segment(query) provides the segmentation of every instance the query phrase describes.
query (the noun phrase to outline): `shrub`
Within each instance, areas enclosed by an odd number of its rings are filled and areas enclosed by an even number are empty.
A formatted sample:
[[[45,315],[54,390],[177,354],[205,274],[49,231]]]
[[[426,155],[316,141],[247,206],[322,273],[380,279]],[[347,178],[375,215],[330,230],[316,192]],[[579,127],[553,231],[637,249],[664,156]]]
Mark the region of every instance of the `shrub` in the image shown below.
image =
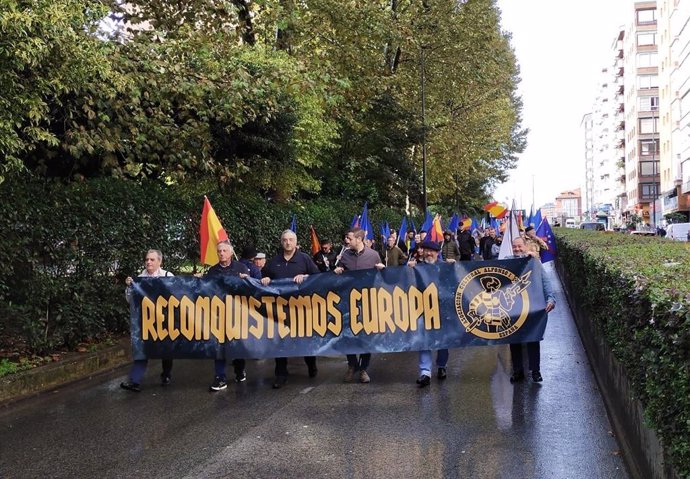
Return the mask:
[[[44,353],[60,347],[74,348],[80,341],[129,331],[128,311],[124,296],[124,278],[142,271],[144,253],[151,248],[160,249],[164,255],[164,267],[176,273],[200,270],[198,234],[203,195],[207,194],[239,253],[245,244],[251,243],[271,257],[279,247],[279,234],[290,225],[292,214],[297,214],[299,239],[305,250],[309,251],[309,225],[313,224],[320,237],[330,239],[336,244],[349,226],[353,215],[362,208],[345,200],[321,200],[305,204],[278,204],[268,201],[255,192],[229,194],[206,188],[202,182],[192,186],[168,186],[146,181],[140,183],[110,178],[104,178],[68,184],[22,177],[9,179],[0,185],[0,202],[6,206],[4,215],[0,215],[0,338],[14,337],[24,343],[30,353]],[[381,212],[393,217],[393,211]]]
[[[557,229],[557,240],[560,258],[571,283],[575,301],[589,318],[600,325],[615,356],[624,365],[635,392],[642,404],[650,424],[656,429],[664,445],[664,449],[681,477],[690,477],[690,284],[687,280],[690,275],[690,244],[653,237],[643,237],[623,234]]]

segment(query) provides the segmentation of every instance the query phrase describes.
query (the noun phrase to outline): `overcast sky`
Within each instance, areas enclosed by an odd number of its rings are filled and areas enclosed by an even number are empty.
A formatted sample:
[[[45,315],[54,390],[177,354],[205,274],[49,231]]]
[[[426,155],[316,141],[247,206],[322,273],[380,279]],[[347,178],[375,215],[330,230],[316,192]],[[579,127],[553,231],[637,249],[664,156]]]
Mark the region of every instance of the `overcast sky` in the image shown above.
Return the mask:
[[[520,67],[522,80],[519,91],[524,103],[523,126],[530,129],[527,148],[520,158],[517,169],[512,171],[509,181],[497,188],[494,197],[497,201],[510,202],[515,199],[517,206],[529,210],[532,203],[532,186],[534,177],[535,203],[539,206],[553,201],[560,192],[581,187],[584,196],[584,131],[580,125],[583,115],[591,111],[602,69],[612,63],[612,45],[619,28],[632,18],[634,0],[497,0],[502,14],[502,28],[512,34],[512,42]]]

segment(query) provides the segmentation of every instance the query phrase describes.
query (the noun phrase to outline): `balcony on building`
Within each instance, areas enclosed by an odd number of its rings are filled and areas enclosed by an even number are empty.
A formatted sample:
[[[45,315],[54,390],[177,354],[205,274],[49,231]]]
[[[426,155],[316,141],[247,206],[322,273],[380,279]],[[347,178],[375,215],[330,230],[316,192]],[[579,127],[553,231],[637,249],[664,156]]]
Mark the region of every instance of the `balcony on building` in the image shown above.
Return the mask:
[[[682,182],[681,190],[681,194],[686,194],[690,193],[690,178],[689,180],[683,183]]]

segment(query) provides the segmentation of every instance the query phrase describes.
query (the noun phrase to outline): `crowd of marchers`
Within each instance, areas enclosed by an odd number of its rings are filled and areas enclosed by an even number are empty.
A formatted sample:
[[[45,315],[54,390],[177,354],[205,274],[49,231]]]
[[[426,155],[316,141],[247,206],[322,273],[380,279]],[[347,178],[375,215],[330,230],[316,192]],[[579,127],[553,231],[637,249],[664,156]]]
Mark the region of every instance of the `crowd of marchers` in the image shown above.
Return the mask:
[[[498,259],[502,238],[493,227],[471,231],[463,226],[455,232],[445,231],[441,242],[432,241],[424,231],[410,231],[400,239],[394,229],[388,238],[381,237],[379,242],[366,238],[366,231],[358,227],[352,228],[344,235],[341,246],[335,248],[330,240],[321,240],[321,249],[312,256],[302,251],[298,244],[296,234],[291,230],[284,231],[280,238],[280,246],[276,254],[270,258],[252,245],[245,245],[238,260],[231,241],[222,241],[217,244],[218,263],[209,268],[203,277],[235,276],[241,279],[254,278],[265,286],[278,279],[290,279],[299,285],[310,275],[327,273],[340,274],[349,271],[400,266],[419,268],[440,262],[453,263],[457,261],[490,260]],[[547,249],[547,245],[536,235],[533,227],[529,226],[512,242],[512,257],[539,256],[540,251]],[[366,383],[371,381],[368,371],[371,360],[371,353],[347,355],[347,368],[343,381]],[[162,268],[163,254],[160,250],[152,249],[145,254],[145,267],[139,277],[165,277],[173,274]],[[129,373],[129,379],[120,385],[124,390],[140,392],[148,360],[135,360]],[[421,388],[431,385],[432,369],[432,351],[419,351],[417,386]],[[522,355],[523,344],[510,344],[512,364],[511,383],[523,381],[525,377]],[[208,390],[214,392],[226,389],[228,384],[226,359],[218,359],[214,361],[213,380]],[[533,382],[541,382],[539,342],[526,343],[529,368]],[[282,389],[288,382],[288,358],[275,358],[275,378],[272,385],[274,389]],[[443,348],[436,354],[436,376],[438,380],[446,380],[449,351]],[[245,359],[233,359],[234,382],[240,383],[247,380],[246,363]],[[544,296],[546,300],[546,314],[556,306],[552,288],[546,275],[542,275]],[[173,359],[162,359],[161,385],[168,386],[172,381]],[[316,356],[304,357],[309,378],[317,377],[318,372]],[[126,277],[126,301],[131,302],[132,277]]]

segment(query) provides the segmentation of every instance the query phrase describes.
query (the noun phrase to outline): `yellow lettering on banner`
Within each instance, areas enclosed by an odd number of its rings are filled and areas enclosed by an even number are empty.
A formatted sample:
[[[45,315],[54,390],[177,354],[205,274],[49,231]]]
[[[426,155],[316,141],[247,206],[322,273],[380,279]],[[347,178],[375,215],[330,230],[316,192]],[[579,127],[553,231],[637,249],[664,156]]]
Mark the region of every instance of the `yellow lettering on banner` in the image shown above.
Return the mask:
[[[248,298],[245,296],[241,296],[241,320],[240,335],[241,339],[246,340],[248,337]]]
[[[291,337],[298,337],[302,338],[311,336],[312,330],[311,324],[307,326],[307,322],[312,323],[310,322],[311,304],[309,296],[299,296],[289,298],[289,311],[290,321]],[[309,332],[307,336],[307,331]]]
[[[194,324],[195,322],[194,317],[195,305],[187,296],[183,296],[180,302],[180,327],[182,335],[188,340],[191,341],[194,337]]]
[[[409,306],[410,314],[409,312],[410,322],[410,331],[417,331],[417,323],[419,319],[422,315],[424,311],[423,309],[424,307],[423,295],[421,291],[415,287],[411,286],[408,292],[408,298]]]
[[[249,313],[249,317],[254,320],[255,324],[249,326],[248,333],[255,337],[256,339],[260,339],[262,337],[264,329],[264,317],[256,310],[261,306],[261,302],[254,298],[255,297],[250,297],[248,303]]]
[[[350,327],[354,335],[358,334],[362,331],[363,327],[359,320],[359,315],[360,311],[357,305],[362,298],[362,294],[358,290],[352,289],[350,296]]]
[[[333,292],[329,292],[327,296],[327,302],[328,314],[333,318],[333,322],[328,322],[328,330],[335,335],[338,336],[342,333],[342,315],[336,306],[341,300],[340,296]]]
[[[158,337],[155,326],[155,304],[147,297],[143,297],[141,302],[142,318],[142,339],[147,340],[150,338],[156,341]]]
[[[438,297],[438,290],[435,284],[431,283],[424,291],[424,305],[425,327],[426,330],[436,329],[440,329],[440,309]]]
[[[363,314],[364,327],[366,334],[373,334],[379,332],[378,325],[378,315],[377,288],[365,288],[363,291],[363,303],[366,303],[367,307],[367,312]]]
[[[393,293],[393,315],[395,319],[395,323],[402,331],[407,332],[410,326],[408,297],[401,287],[395,286]]]
[[[210,305],[210,329],[211,333],[221,344],[225,342],[225,322],[226,320],[225,315],[226,313],[225,304],[218,296],[213,296]]]
[[[210,306],[210,297],[199,297],[196,299],[194,324],[195,330],[195,340],[208,340],[210,336],[210,316],[209,312]]]
[[[158,335],[158,340],[164,340],[168,335],[167,331],[165,328],[165,315],[163,310],[168,304],[167,300],[161,296],[159,296],[156,301],[156,327]]]
[[[275,324],[277,320],[274,307],[275,301],[275,297],[262,297],[261,300],[264,305],[265,303],[267,314],[267,332],[266,337],[272,340],[275,336]]]
[[[327,308],[325,299],[317,294],[314,294],[312,298],[312,320],[311,329],[307,331],[310,337],[314,332],[321,337],[325,336],[327,328]]]
[[[384,289],[379,289],[377,294],[378,298],[377,305],[379,324],[379,332],[385,333],[386,331],[395,332],[396,327],[392,317],[392,305],[393,299],[391,294]]]
[[[276,297],[276,315],[278,330],[278,334],[281,339],[286,337],[290,335],[291,330],[288,324],[287,326],[286,306],[288,306],[288,301],[281,297]]]
[[[239,339],[240,331],[240,326],[238,321],[239,315],[240,301],[238,301],[237,297],[230,295],[225,296],[225,302],[226,316],[225,314],[226,329],[225,333],[228,340],[231,341]]]
[[[171,340],[175,340],[180,335],[179,330],[175,326],[175,310],[180,306],[180,302],[175,296],[171,296],[168,301],[168,312],[167,316],[168,328],[168,333]]]

